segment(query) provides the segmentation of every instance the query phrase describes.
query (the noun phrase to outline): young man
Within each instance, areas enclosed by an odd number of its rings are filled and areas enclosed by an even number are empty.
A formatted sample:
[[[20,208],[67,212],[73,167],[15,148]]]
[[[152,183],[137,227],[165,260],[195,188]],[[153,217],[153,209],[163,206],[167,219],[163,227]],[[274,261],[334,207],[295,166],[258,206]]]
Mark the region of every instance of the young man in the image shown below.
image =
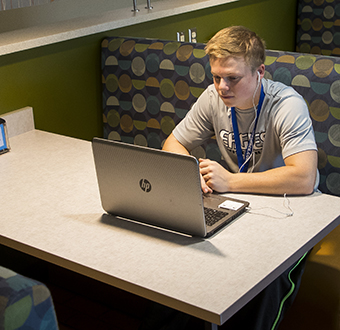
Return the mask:
[[[205,52],[209,55],[214,84],[208,87],[185,117],[174,130],[163,146],[164,150],[181,153],[187,153],[215,134],[219,148],[228,167],[224,168],[216,162],[206,159],[200,159],[200,170],[202,178],[202,191],[207,192],[237,192],[275,194],[310,194],[317,185],[317,149],[307,105],[301,96],[292,88],[279,83],[264,79],[265,68],[264,64],[265,56],[264,42],[254,33],[243,27],[235,26],[221,30],[207,44]]]
[[[214,83],[205,90],[183,120],[179,123],[165,142],[163,150],[187,154],[206,140],[215,135],[221,153],[228,167],[222,167],[219,163],[206,159],[200,159],[201,184],[203,192],[238,192],[282,195],[311,194],[318,184],[317,171],[317,148],[307,105],[301,96],[292,88],[280,83],[264,79],[265,67],[265,43],[253,32],[241,26],[233,26],[220,31],[207,43],[206,52],[209,56]],[[263,330],[276,329],[285,311],[294,299],[304,269],[305,257],[299,261],[272,283],[226,323],[226,329],[236,329]]]

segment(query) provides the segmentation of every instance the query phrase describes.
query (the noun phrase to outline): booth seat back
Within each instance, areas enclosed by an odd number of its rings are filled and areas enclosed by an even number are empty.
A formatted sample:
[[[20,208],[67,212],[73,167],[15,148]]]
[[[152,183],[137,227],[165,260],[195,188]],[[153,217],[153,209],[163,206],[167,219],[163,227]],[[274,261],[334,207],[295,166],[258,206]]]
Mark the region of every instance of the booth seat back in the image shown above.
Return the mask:
[[[265,77],[276,81],[280,81],[294,88],[297,92],[303,96],[308,105],[318,147],[318,166],[320,174],[320,182],[319,189],[324,192],[340,196],[340,58],[327,56],[268,50],[266,53],[266,72]]]
[[[174,128],[185,116],[199,96],[212,81],[208,56],[204,52],[205,44],[195,43],[183,43],[165,40],[110,37],[102,41],[102,73],[104,137],[125,142],[157,148],[161,148],[164,141]],[[340,196],[340,58],[289,52],[267,50],[266,69],[265,77],[282,82],[296,89],[305,99],[309,107],[319,151],[318,165],[321,177],[319,189],[324,192]],[[215,140],[212,139],[192,152],[196,157],[206,157],[224,163]]]
[[[340,18],[340,5],[338,0],[329,0],[325,1],[321,0],[316,1],[306,0],[298,0],[297,23],[297,27],[296,52],[319,54],[325,55],[340,56],[340,40],[339,36]]]
[[[170,41],[147,39],[119,38],[110,38],[104,40],[102,44],[103,86],[104,126],[104,137],[112,139],[161,149],[163,143],[173,129],[184,117],[198,97],[212,81],[209,62],[204,50],[205,44],[182,43]],[[193,153],[197,156],[207,157],[214,160],[221,161],[221,155],[215,141],[211,140]]]

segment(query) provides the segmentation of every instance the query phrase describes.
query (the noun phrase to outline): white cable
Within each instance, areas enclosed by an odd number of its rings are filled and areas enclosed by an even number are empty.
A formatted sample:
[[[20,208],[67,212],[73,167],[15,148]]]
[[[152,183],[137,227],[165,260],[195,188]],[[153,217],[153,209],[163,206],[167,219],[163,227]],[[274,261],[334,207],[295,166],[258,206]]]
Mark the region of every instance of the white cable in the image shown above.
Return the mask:
[[[294,214],[294,212],[290,206],[290,200],[288,198],[286,193],[284,193],[284,201],[283,203],[284,207],[285,207],[290,210],[290,213],[286,213],[287,216],[293,216]],[[287,201],[287,206],[286,204]]]
[[[253,214],[262,215],[260,216],[265,216],[277,219],[282,219],[282,217],[276,217],[268,214],[262,213],[257,213],[252,211],[258,211],[266,209],[269,209],[281,214],[285,216],[284,218],[288,217],[292,217],[294,214],[294,212],[290,206],[290,201],[285,193],[283,196],[284,198],[283,202],[283,206],[290,211],[289,213],[281,211],[271,207],[263,207],[254,209],[250,207],[247,208],[248,213]]]
[[[257,92],[260,85],[261,80],[260,79],[260,75],[258,71],[258,77],[259,77],[256,88],[253,94],[252,102],[254,110],[255,116],[254,120],[252,122],[249,127],[249,135],[247,136],[251,136],[252,126],[256,124],[255,123],[257,118],[257,108],[255,104],[255,97]],[[240,172],[240,171],[251,158],[253,155],[253,165],[250,170],[250,172],[252,172],[255,166],[255,161],[254,148],[253,148],[251,153],[244,162],[239,169],[239,174]],[[248,143],[249,145],[249,140]]]

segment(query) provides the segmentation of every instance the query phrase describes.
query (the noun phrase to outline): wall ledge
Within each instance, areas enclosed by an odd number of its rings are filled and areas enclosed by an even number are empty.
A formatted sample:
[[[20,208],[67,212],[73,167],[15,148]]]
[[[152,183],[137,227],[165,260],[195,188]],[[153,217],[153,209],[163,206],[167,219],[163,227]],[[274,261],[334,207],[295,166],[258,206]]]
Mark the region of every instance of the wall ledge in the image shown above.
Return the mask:
[[[80,10],[82,16],[53,22],[53,18],[47,24],[48,16],[55,17],[54,9],[59,9],[52,6],[63,6],[62,0],[48,4],[24,8],[0,12],[0,44],[0,55],[4,55],[64,41],[99,33],[154,20],[220,5],[240,0],[173,0],[169,1],[163,0],[151,0],[152,10],[145,9],[146,2],[137,6],[140,10],[138,13],[132,12],[132,1],[123,0],[124,7],[116,0],[117,9],[105,10],[104,6],[101,13],[90,15],[84,9]],[[29,17],[32,12],[31,21],[39,22],[39,18],[43,17],[38,25],[33,25],[29,21]],[[82,0],[82,7],[86,7],[86,2],[90,3],[88,7],[91,10],[90,0]],[[11,30],[11,22],[16,22],[15,27]],[[26,20],[20,20],[21,16],[25,16]],[[74,0],[67,2],[75,4]],[[27,24],[26,28],[23,24]],[[8,16],[1,16],[4,14]]]

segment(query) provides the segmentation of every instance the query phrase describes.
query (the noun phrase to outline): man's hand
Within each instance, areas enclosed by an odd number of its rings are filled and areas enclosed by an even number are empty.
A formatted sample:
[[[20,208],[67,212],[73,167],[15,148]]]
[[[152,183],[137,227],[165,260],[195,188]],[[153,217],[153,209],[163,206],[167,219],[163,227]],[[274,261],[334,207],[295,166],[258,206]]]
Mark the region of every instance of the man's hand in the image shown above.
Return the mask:
[[[202,188],[203,192],[212,192],[212,190],[219,192],[226,192],[229,190],[228,185],[228,179],[232,174],[228,171],[221,165],[215,161],[200,158],[199,160],[200,164],[199,164],[201,176],[203,180],[202,183]]]
[[[207,184],[204,179],[202,175],[203,174],[200,174],[201,182],[201,186],[203,193],[212,193],[213,191]]]

